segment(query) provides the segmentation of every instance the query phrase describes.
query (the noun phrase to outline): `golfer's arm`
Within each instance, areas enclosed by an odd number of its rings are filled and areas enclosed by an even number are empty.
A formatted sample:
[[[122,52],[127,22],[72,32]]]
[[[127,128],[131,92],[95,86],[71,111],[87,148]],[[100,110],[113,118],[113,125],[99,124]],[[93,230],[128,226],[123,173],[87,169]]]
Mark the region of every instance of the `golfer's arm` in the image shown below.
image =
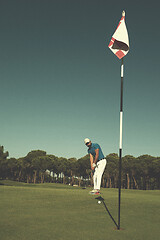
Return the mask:
[[[94,162],[96,165],[99,155],[99,149],[96,149],[95,151],[96,155],[95,156]]]
[[[93,157],[91,153],[90,156],[90,161],[91,167],[92,169],[93,161]]]

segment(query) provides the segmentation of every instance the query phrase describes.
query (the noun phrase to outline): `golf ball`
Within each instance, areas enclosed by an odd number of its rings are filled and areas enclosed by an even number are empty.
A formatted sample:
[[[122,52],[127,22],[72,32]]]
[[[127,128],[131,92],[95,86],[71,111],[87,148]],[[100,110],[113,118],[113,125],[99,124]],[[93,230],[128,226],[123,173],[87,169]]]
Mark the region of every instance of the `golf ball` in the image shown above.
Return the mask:
[[[102,203],[100,202],[102,201],[98,201],[98,204]]]

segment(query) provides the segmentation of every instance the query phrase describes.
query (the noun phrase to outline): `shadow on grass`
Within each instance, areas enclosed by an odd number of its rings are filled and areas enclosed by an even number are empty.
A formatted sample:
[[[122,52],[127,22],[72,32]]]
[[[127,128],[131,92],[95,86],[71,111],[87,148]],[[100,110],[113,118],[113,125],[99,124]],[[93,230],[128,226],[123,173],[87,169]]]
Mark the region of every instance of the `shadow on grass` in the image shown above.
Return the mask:
[[[107,207],[106,203],[105,202],[104,198],[103,198],[100,196],[96,198],[95,199],[102,202],[104,206],[110,217],[116,226],[118,230],[118,225],[112,216],[108,208]]]

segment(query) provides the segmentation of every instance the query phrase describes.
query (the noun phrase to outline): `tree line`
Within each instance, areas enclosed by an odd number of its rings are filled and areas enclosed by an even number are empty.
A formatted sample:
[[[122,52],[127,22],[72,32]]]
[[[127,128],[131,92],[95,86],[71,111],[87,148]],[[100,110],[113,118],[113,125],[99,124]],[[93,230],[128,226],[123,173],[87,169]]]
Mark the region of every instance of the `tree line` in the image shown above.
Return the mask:
[[[45,151],[39,150],[35,150],[30,152],[24,157],[16,159],[17,158],[9,158],[9,153],[4,151],[4,147],[0,145],[0,179],[7,179],[22,182],[30,183],[34,183],[54,182],[72,185],[78,185],[82,187],[91,186],[93,185],[93,173],[90,168],[89,154],[79,159],[73,158],[68,158],[58,157],[54,155],[48,155]],[[149,190],[160,189],[160,157],[155,157],[148,155],[143,155],[136,157],[129,155],[127,155],[122,158],[122,188],[127,189],[134,189]],[[102,178],[102,187],[107,188],[118,188],[119,163],[119,159],[118,154],[112,153],[106,156],[107,165]]]

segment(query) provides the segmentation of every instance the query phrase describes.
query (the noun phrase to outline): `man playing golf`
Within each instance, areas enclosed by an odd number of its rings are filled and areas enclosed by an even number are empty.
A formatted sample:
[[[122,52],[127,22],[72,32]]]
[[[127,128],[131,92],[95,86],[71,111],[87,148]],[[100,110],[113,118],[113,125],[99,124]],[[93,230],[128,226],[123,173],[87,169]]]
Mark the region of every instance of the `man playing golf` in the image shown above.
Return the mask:
[[[94,172],[93,178],[94,184],[94,188],[90,193],[90,194],[95,195],[99,195],[100,193],[100,189],[102,176],[105,169],[106,164],[106,160],[104,156],[100,146],[96,143],[92,143],[90,139],[86,138],[85,138],[84,142],[85,144],[88,148],[88,153],[90,154],[90,158],[91,168]]]

